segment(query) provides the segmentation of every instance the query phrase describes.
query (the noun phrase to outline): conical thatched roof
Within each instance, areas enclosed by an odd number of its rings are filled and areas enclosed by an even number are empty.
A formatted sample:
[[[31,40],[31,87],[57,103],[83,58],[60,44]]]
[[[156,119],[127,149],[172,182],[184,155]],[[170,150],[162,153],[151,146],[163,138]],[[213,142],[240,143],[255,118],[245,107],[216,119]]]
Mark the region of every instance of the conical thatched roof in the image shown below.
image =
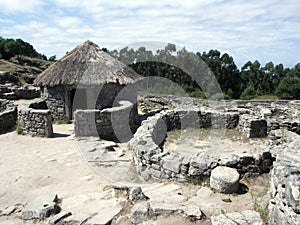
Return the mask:
[[[74,49],[44,71],[35,79],[34,84],[40,86],[74,85],[100,85],[108,83],[118,83],[121,85],[133,83],[142,78],[130,68],[112,57],[108,54],[100,49],[99,46],[90,41],[86,41]]]

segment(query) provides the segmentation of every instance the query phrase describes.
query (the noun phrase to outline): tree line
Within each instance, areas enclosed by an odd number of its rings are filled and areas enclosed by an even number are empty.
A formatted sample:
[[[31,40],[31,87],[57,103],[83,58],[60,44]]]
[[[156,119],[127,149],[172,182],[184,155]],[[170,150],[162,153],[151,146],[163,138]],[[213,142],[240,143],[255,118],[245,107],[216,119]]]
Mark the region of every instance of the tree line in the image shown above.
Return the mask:
[[[158,50],[154,53],[143,46],[135,50],[131,48],[126,47],[120,50],[116,50],[110,51],[105,48],[102,49],[110,54],[110,55],[128,65],[138,73],[146,77],[155,76],[165,78],[177,84],[187,93],[192,97],[211,98],[216,98],[235,99],[250,99],[258,96],[275,95],[285,99],[300,99],[300,63],[296,64],[293,68],[286,68],[281,64],[275,65],[271,61],[262,66],[258,60],[246,62],[239,71],[232,56],[226,53],[222,54],[217,50],[211,50],[207,52],[189,52],[184,48],[177,50],[175,44],[168,44],[162,49]],[[4,38],[0,37],[0,59],[4,59],[8,60],[16,55],[20,55],[47,60],[45,55],[37,52],[32,45],[20,39]],[[157,92],[164,92],[172,94],[176,94],[177,88],[173,85],[165,84],[155,84],[152,91]],[[214,80],[206,79],[208,73],[208,68],[212,71],[222,91],[221,95],[216,90],[216,85]],[[49,57],[48,61],[56,61],[56,55]],[[189,68],[190,74],[178,68]],[[205,80],[201,88],[198,83]]]
[[[188,52],[185,48],[177,51],[175,44],[168,44],[164,49],[158,50],[154,53],[142,46],[136,50],[126,47],[120,50],[116,50],[110,51],[105,48],[103,50],[107,52],[115,58],[127,64],[138,73],[146,77],[153,76],[163,77],[174,82],[179,85],[192,97],[199,97],[220,98],[224,96],[227,99],[250,99],[261,96],[276,97],[287,99],[300,99],[300,63],[296,64],[293,68],[285,68],[281,63],[276,65],[271,61],[262,66],[258,60],[246,62],[239,70],[234,61],[233,57],[226,53],[222,54],[217,50],[211,50],[208,52],[199,53]],[[191,68],[205,68],[204,66],[199,67],[199,61],[204,62],[213,73],[222,90],[221,97],[219,93],[215,93],[213,81],[207,81],[206,86],[205,94],[200,87],[196,77],[191,76],[177,67],[179,65]],[[168,91],[168,87],[165,86],[161,87],[157,85],[156,90],[160,89]],[[199,73],[199,76],[204,76]]]

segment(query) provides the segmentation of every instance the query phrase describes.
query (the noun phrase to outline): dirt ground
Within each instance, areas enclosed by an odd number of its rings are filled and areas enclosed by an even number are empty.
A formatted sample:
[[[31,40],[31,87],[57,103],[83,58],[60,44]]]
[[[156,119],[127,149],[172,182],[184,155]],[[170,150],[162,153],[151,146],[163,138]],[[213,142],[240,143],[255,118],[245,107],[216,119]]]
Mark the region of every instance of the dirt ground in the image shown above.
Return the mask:
[[[102,192],[105,187],[110,183],[104,179],[91,169],[83,157],[82,157],[77,144],[73,139],[71,133],[72,125],[54,125],[55,138],[46,138],[17,135],[15,131],[0,135],[0,210],[18,203],[24,204],[29,200],[37,196],[47,194],[58,194],[58,198],[66,198],[71,196],[83,194],[87,193]],[[11,224],[7,221],[2,221],[0,224]]]

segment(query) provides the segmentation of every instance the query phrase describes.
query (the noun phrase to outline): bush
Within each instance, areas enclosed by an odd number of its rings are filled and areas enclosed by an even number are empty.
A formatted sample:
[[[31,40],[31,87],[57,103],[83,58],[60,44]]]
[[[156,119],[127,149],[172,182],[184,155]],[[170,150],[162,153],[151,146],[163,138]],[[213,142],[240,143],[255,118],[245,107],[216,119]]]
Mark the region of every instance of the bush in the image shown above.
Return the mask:
[[[240,99],[245,100],[249,100],[256,97],[256,91],[253,86],[254,85],[249,85],[242,93],[240,96]]]
[[[300,79],[295,77],[288,77],[284,79],[283,79],[278,86],[275,93],[276,93],[276,95],[283,99],[295,99],[299,100],[300,98]]]

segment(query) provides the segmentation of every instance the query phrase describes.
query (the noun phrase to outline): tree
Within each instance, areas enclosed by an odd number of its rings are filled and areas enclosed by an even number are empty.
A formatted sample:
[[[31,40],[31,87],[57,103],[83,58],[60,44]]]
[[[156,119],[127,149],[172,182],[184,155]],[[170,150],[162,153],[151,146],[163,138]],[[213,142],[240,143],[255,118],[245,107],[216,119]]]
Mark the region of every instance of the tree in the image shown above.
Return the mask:
[[[242,93],[240,97],[240,99],[245,100],[249,100],[255,97],[256,97],[256,91],[252,84],[248,86]]]
[[[282,80],[276,90],[276,95],[283,99],[295,99],[299,100],[300,98],[300,79],[296,77],[286,77],[286,78]]]
[[[52,55],[54,56],[50,56],[48,60],[53,62],[56,61],[56,55]]]

